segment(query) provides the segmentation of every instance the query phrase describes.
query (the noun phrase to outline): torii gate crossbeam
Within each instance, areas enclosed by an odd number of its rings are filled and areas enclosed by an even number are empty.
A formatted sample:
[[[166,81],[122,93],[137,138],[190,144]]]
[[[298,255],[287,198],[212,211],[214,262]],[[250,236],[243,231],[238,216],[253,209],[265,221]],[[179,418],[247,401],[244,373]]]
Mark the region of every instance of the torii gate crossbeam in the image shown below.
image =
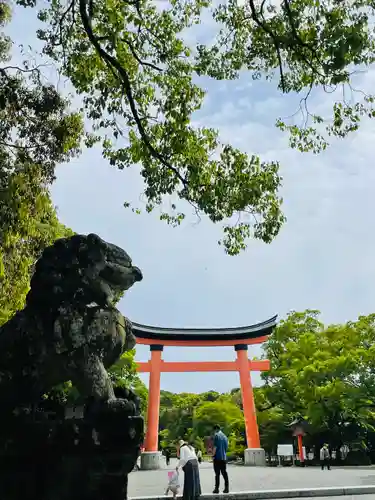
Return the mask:
[[[161,360],[160,368],[162,373],[169,373],[173,372],[177,373],[192,372],[228,372],[239,371],[239,365],[238,360],[232,361],[223,361],[219,362],[215,361],[202,361],[172,362],[168,362]],[[270,368],[270,364],[269,360],[252,360],[248,359],[248,371],[268,371]],[[150,373],[152,369],[151,361],[146,362],[137,362],[137,371],[141,373]]]

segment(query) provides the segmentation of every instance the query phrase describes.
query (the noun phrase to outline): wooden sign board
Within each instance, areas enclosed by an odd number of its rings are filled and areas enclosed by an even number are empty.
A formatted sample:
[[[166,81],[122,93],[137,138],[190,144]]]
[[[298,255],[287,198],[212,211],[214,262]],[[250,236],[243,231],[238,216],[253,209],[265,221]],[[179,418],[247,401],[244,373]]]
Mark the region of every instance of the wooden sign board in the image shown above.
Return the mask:
[[[279,444],[277,447],[277,455],[286,457],[287,456],[293,457],[294,453],[293,446],[292,444]]]

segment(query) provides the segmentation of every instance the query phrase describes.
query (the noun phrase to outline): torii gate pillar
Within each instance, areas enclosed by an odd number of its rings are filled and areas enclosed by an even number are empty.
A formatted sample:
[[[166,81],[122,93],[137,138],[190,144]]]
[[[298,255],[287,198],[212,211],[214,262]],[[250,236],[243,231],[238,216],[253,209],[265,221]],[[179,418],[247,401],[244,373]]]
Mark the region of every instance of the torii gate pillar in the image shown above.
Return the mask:
[[[246,344],[239,344],[234,346],[237,356],[237,362],[239,374],[245,425],[247,448],[245,451],[244,461],[246,466],[247,465],[261,466],[266,464],[265,454],[265,450],[261,448],[256,413],[253,390],[250,370],[249,372],[248,347]]]
[[[154,470],[160,468],[161,454],[158,450],[159,417],[160,407],[160,389],[161,369],[163,345],[151,345],[150,348],[151,353],[149,386],[147,416],[147,429],[145,446],[145,450],[141,456],[141,469],[146,470]]]

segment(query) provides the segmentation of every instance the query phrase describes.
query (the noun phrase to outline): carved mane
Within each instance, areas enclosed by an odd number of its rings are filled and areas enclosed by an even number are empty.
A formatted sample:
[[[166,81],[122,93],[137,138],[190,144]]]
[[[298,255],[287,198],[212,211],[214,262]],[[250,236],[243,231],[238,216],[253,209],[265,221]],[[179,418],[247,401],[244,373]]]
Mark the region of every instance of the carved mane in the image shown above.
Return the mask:
[[[63,238],[58,240],[51,246],[45,249],[35,266],[35,270],[30,283],[30,287],[26,300],[27,306],[37,309],[57,309],[61,304],[74,303],[78,306],[93,303],[103,306],[111,304],[113,296],[116,291],[116,286],[110,283],[100,275],[108,262],[108,256],[113,247],[122,253],[121,257],[127,259],[131,263],[130,257],[121,249],[109,244],[94,234],[86,235],[75,235],[69,238]]]

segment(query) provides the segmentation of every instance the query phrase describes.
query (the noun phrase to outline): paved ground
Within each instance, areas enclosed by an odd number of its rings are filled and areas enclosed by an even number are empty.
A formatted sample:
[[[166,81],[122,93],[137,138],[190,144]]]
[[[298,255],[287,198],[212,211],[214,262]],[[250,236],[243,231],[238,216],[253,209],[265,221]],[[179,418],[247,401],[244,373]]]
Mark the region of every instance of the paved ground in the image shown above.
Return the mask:
[[[269,490],[342,486],[375,485],[375,469],[335,469],[322,471],[318,468],[268,467],[255,468],[231,465],[228,469],[231,492],[258,490]],[[175,469],[176,461],[172,461],[168,469],[154,471],[138,471],[130,473],[128,493],[129,497],[154,496],[163,494],[167,485],[167,471]],[[202,463],[200,469],[202,493],[211,493],[214,485],[213,479],[212,463]],[[375,494],[357,497],[363,500],[375,500]],[[354,496],[350,498],[357,500]],[[349,495],[344,498],[349,499]]]
[[[371,494],[372,495],[355,495],[339,496],[319,497],[305,497],[304,500],[375,500],[375,495]]]

